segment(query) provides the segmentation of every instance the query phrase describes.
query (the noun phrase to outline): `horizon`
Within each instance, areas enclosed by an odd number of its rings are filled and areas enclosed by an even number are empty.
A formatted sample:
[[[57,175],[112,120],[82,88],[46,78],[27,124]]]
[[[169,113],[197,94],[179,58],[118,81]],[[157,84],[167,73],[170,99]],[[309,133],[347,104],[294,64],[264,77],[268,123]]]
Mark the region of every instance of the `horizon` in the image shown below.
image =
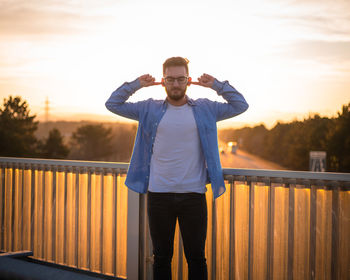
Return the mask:
[[[252,127],[260,125],[264,125],[267,129],[271,129],[278,123],[290,123],[296,121],[303,121],[311,117],[312,119],[315,115],[319,115],[322,118],[336,118],[341,111],[342,107],[335,112],[331,115],[324,115],[317,112],[310,112],[301,116],[291,114],[289,118],[272,120],[268,123],[264,122],[248,123],[240,122],[221,121],[217,123],[218,129],[239,129],[245,127]],[[51,116],[47,122],[83,122],[114,123],[137,124],[137,121],[132,120],[112,114],[107,115],[98,114],[80,113],[74,113],[70,114],[66,114],[65,116]],[[41,114],[42,115],[36,115],[36,120],[42,123],[46,123],[45,115]],[[347,104],[343,104],[342,106],[349,105]]]

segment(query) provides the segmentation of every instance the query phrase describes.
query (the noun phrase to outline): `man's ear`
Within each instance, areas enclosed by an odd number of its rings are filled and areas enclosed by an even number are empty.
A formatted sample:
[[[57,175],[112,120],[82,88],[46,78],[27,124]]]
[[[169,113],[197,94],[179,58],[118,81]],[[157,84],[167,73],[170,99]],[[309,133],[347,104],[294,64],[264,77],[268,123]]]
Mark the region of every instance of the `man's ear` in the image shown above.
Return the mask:
[[[161,84],[164,88],[165,86],[165,82],[163,77],[161,80]]]
[[[187,85],[190,86],[192,81],[192,78],[190,76],[188,79]]]

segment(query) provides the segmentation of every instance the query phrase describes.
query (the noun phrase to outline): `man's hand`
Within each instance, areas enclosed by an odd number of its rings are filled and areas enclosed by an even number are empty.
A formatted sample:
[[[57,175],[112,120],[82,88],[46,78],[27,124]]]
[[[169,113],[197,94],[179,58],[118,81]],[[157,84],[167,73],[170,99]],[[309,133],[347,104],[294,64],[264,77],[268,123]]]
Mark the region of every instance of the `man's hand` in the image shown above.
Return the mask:
[[[146,75],[143,75],[138,78],[140,83],[141,87],[146,87],[154,85],[158,85],[162,83],[155,82],[155,78],[148,74],[144,74]]]
[[[212,76],[207,74],[203,74],[202,76],[198,78],[198,82],[191,82],[191,84],[199,85],[202,86],[211,88],[214,82],[215,78]]]

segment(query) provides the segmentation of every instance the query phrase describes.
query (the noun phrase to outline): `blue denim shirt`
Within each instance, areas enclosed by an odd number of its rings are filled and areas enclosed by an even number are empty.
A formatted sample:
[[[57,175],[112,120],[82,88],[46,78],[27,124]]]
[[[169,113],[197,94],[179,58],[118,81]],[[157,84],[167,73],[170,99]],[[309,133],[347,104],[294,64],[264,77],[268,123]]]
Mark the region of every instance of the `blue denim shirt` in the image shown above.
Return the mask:
[[[167,108],[167,104],[166,100],[158,100],[150,99],[133,103],[127,101],[129,97],[141,88],[138,78],[134,81],[129,83],[125,83],[112,93],[112,94],[105,104],[108,110],[121,116],[135,120],[139,122],[137,133],[125,183],[127,187],[139,193],[146,193],[148,189],[152,151],[158,125],[164,114]],[[206,162],[208,177],[208,183],[210,181],[215,199],[225,192],[225,185],[219,155],[216,122],[222,120],[233,117],[246,111],[249,106],[242,95],[226,81],[222,82],[215,80],[212,89],[214,90],[227,101],[225,103],[212,101],[204,98],[194,100],[187,97],[187,102],[192,108]]]

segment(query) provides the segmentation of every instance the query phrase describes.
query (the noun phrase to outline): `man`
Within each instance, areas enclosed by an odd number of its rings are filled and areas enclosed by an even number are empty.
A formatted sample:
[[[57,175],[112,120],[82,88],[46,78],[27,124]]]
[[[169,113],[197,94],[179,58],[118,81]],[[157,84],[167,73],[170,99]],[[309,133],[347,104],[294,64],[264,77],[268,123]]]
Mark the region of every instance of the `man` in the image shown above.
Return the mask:
[[[198,82],[193,82],[189,76],[188,65],[188,60],[181,57],[173,57],[166,60],[163,65],[163,77],[161,83],[155,82],[155,78],[148,74],[141,76],[131,83],[125,83],[114,92],[106,103],[106,107],[111,111],[119,115],[139,121],[137,134],[125,184],[131,189],[140,193],[147,193],[148,214],[150,231],[153,245],[154,261],[153,267],[154,279],[171,279],[171,266],[176,220],[178,220],[189,270],[189,280],[200,279],[207,279],[207,266],[205,256],[205,245],[207,226],[206,183],[210,181],[215,199],[225,192],[225,187],[218,150],[216,122],[239,114],[247,110],[248,105],[243,96],[227,82],[220,82],[208,74],[204,74],[198,78]],[[128,98],[142,87],[152,86],[162,84],[165,88],[167,96],[165,100],[156,100],[150,99],[134,103],[127,102]],[[192,84],[207,87],[214,90],[225,99],[225,103],[211,101],[207,99],[192,100],[186,94],[187,87]]]

